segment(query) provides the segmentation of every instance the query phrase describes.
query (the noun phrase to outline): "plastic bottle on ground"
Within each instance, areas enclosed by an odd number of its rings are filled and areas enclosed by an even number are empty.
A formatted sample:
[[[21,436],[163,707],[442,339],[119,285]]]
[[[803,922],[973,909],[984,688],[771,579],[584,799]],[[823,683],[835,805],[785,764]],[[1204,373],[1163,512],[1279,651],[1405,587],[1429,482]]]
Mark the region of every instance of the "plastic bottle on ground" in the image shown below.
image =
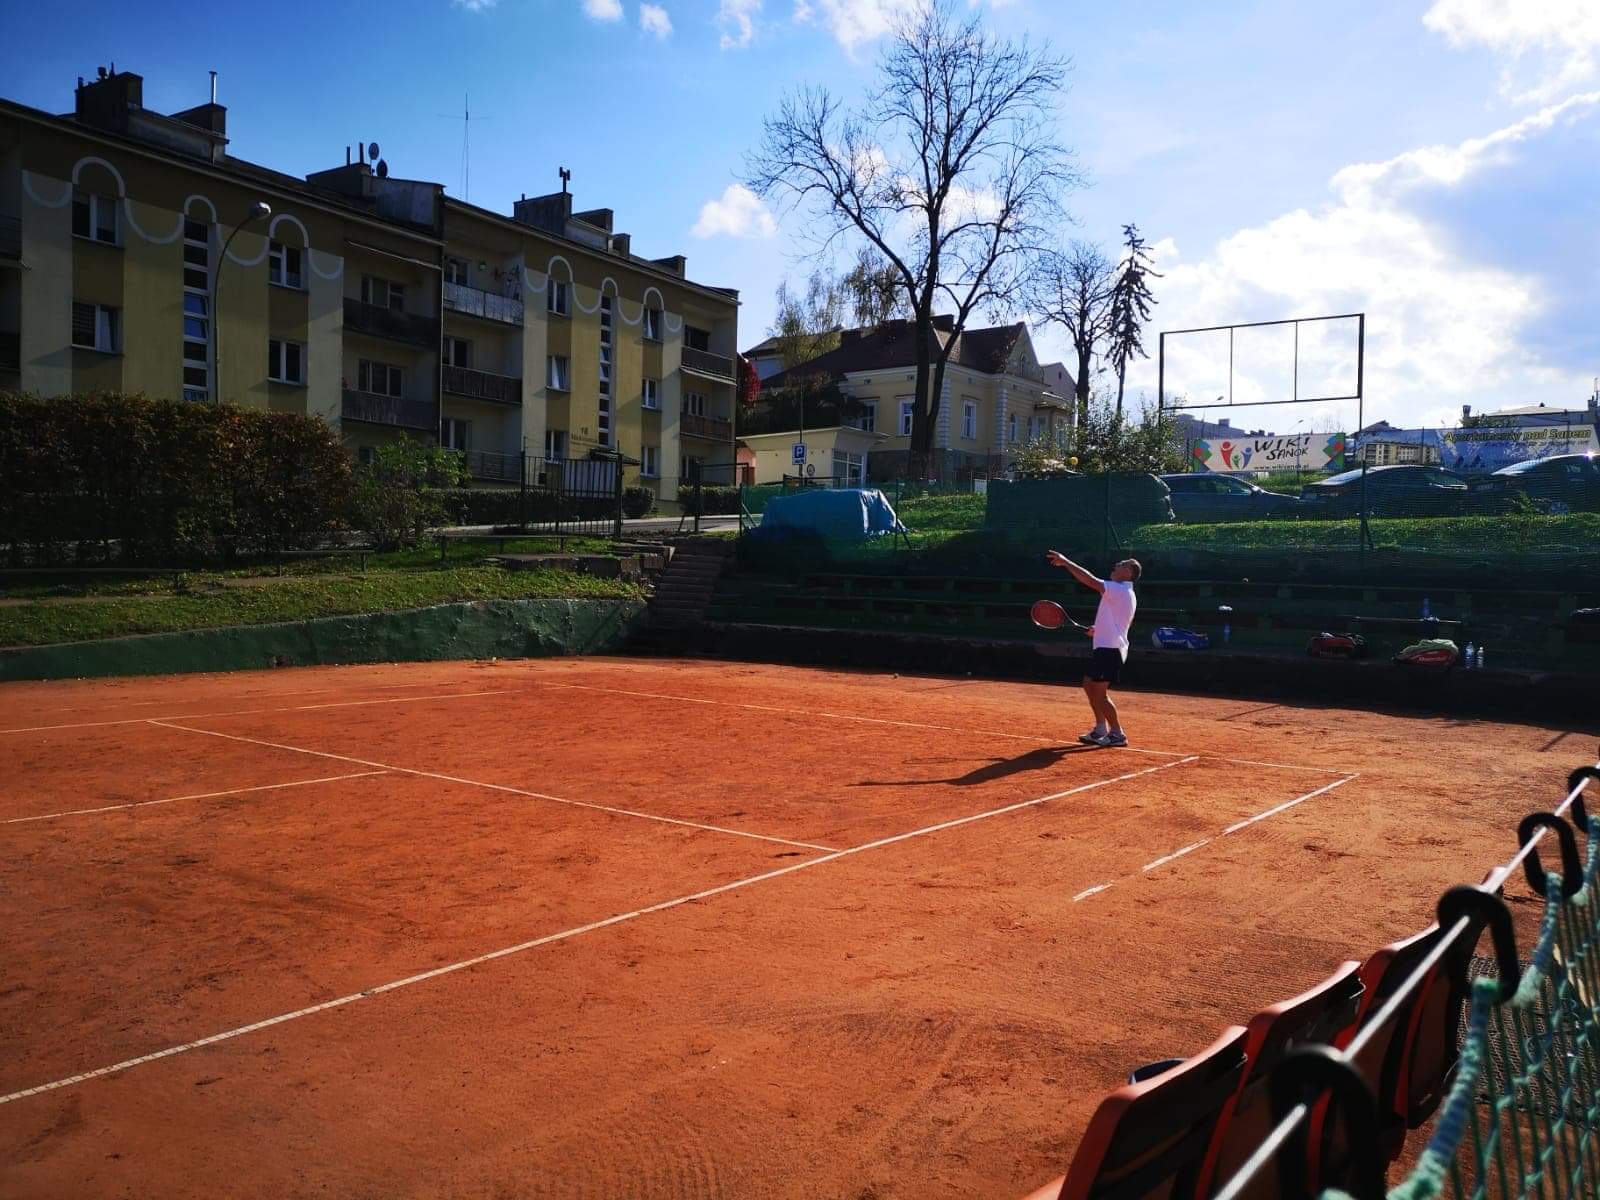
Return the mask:
[[[1425,596],[1422,601],[1421,610],[1422,619],[1426,620],[1431,618],[1431,606],[1429,598]]]
[[[1474,669],[1476,665],[1476,648],[1473,642],[1469,641],[1466,646],[1463,654],[1465,668],[1469,670]]]

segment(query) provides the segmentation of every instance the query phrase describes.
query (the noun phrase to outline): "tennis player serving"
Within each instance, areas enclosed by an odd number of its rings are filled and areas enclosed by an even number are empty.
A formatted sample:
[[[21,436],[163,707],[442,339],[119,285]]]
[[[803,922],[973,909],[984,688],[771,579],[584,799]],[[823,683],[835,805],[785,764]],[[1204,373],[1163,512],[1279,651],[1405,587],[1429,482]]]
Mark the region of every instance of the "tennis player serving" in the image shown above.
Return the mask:
[[[1118,711],[1109,694],[1110,687],[1117,683],[1129,649],[1129,631],[1137,608],[1137,599],[1132,586],[1142,575],[1142,566],[1135,558],[1124,559],[1116,564],[1109,579],[1102,579],[1053,549],[1045,556],[1051,565],[1069,571],[1078,582],[1101,594],[1093,625],[1085,631],[1092,639],[1092,660],[1082,683],[1096,721],[1094,728],[1079,738],[1081,743],[1106,747],[1127,746],[1127,738],[1121,726]]]

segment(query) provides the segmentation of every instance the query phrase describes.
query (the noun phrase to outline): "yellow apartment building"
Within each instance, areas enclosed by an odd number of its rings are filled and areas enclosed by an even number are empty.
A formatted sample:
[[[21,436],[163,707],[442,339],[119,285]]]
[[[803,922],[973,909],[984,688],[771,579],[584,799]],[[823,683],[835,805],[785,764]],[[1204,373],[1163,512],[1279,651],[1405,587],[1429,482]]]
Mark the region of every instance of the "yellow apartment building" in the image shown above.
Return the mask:
[[[345,151],[345,164],[298,178],[245,161],[228,152],[225,108],[214,99],[169,116],[144,109],[141,76],[111,69],[77,85],[73,114],[61,117],[0,99],[0,387],[44,394],[114,390],[320,416],[360,457],[404,434],[460,449],[478,482],[509,485],[549,460],[622,455],[626,481],[655,489],[669,511],[691,462],[732,475],[738,293],[689,281],[683,258],[641,259],[605,209],[574,213],[568,191],[518,200],[507,216],[455,200],[437,183],[392,177],[376,145]]]
[[[936,317],[935,334],[942,347],[957,339],[947,366],[935,429],[931,471],[939,478],[957,480],[1002,473],[1022,445],[1041,438],[1061,444],[1073,426],[1072,379],[1061,363],[1039,364],[1025,323],[954,332],[952,318]],[[773,368],[774,343],[766,341],[746,352],[763,378],[762,390],[779,389],[801,377],[826,378],[867,409],[851,426],[829,425],[805,432],[806,459],[817,475],[855,484],[903,478],[910,442],[915,376],[914,326],[907,320],[893,320],[875,328],[842,330],[838,347],[789,372]],[[757,483],[775,482],[796,471],[792,446],[799,441],[799,430],[740,436],[742,451],[755,465]]]

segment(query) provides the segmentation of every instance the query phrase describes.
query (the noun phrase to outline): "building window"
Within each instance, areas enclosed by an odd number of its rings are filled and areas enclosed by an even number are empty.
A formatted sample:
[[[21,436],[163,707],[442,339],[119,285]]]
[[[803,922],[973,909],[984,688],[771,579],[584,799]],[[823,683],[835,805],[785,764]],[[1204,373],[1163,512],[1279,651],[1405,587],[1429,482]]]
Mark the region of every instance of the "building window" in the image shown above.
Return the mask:
[[[684,332],[684,343],[688,348],[710,352],[710,335],[708,331],[687,325]]]
[[[394,311],[404,311],[404,288],[402,284],[379,277],[363,274],[361,286],[361,299],[367,303]]]
[[[74,236],[109,244],[116,244],[118,240],[117,203],[115,198],[90,193],[74,192],[72,218]]]
[[[977,404],[971,401],[964,401],[962,416],[962,438],[972,440],[976,438],[977,418]]]
[[[1007,442],[1013,444],[1017,443],[1017,417],[1015,413],[1008,414]]]
[[[550,277],[547,283],[547,311],[553,314],[564,316],[569,314],[568,299],[569,284],[565,281],[560,281]]]
[[[464,419],[447,417],[442,420],[441,425],[442,445],[447,448],[462,451],[470,449],[470,439],[471,421]]]
[[[108,353],[120,352],[120,309],[91,303],[72,302],[71,344],[76,347],[92,349]]]
[[[551,389],[561,391],[568,391],[570,386],[569,360],[566,356],[550,355],[547,359],[547,386]]]
[[[662,310],[645,307],[643,317],[643,336],[646,340],[661,341],[662,315]]]
[[[549,460],[560,460],[565,458],[567,453],[567,431],[555,429],[547,429],[545,437],[545,457]]]
[[[464,260],[452,257],[445,260],[444,271],[444,279],[446,283],[463,286],[469,286],[469,270],[468,263]]]
[[[357,453],[358,461],[361,465],[368,466],[374,465],[376,461],[376,451],[374,447],[366,445],[358,447]]]
[[[680,469],[680,480],[684,482],[691,482],[700,471],[701,463],[697,457],[684,454],[681,458]]]
[[[875,401],[863,403],[863,411],[854,424],[859,429],[866,432],[876,432],[876,413],[877,405]]]
[[[914,400],[903,398],[900,402],[900,436],[910,436],[913,430],[914,414]]]
[[[613,337],[612,297],[603,295],[600,300],[600,329],[599,374],[597,401],[597,441],[602,447],[611,445]]]
[[[692,415],[702,417],[706,416],[706,395],[698,392],[685,392],[683,398],[683,412]]]
[[[659,410],[659,381],[652,378],[644,378],[642,385],[642,408],[649,410]]]
[[[299,289],[303,287],[302,262],[302,248],[285,245],[272,240],[268,247],[269,283],[288,288]]]
[[[362,359],[358,365],[358,389],[363,392],[397,398],[403,396],[403,374],[401,368],[394,365]]]
[[[471,366],[471,343],[466,339],[451,336],[447,336],[443,339],[444,361],[446,365],[465,368]]]
[[[641,445],[641,475],[648,478],[659,478],[660,451],[658,446],[648,445]]]
[[[852,454],[842,451],[834,450],[832,468],[835,481],[847,487],[860,487],[864,481],[865,463],[865,456],[861,454]]]
[[[209,399],[210,389],[211,316],[210,309],[210,227],[204,223],[185,218],[183,229],[183,320],[182,365],[183,398],[194,403]]]
[[[305,347],[299,343],[274,339],[269,339],[268,378],[275,383],[305,384]]]

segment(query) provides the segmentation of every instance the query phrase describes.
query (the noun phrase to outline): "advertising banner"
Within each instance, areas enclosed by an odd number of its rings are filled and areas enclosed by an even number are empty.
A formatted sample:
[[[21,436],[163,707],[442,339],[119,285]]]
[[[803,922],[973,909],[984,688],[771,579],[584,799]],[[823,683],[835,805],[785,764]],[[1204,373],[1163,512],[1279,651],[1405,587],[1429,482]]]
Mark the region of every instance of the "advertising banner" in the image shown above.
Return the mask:
[[[1196,464],[1204,469],[1215,472],[1272,471],[1276,470],[1335,471],[1344,469],[1346,439],[1342,432],[1265,437],[1212,438],[1193,443],[1191,454]]]
[[[1592,423],[1577,422],[1516,427],[1488,426],[1436,429],[1389,429],[1359,437],[1352,447],[1352,465],[1363,445],[1374,444],[1418,448],[1412,457],[1396,457],[1393,461],[1422,461],[1467,474],[1489,473],[1525,460],[1569,454],[1600,453],[1600,440]]]

